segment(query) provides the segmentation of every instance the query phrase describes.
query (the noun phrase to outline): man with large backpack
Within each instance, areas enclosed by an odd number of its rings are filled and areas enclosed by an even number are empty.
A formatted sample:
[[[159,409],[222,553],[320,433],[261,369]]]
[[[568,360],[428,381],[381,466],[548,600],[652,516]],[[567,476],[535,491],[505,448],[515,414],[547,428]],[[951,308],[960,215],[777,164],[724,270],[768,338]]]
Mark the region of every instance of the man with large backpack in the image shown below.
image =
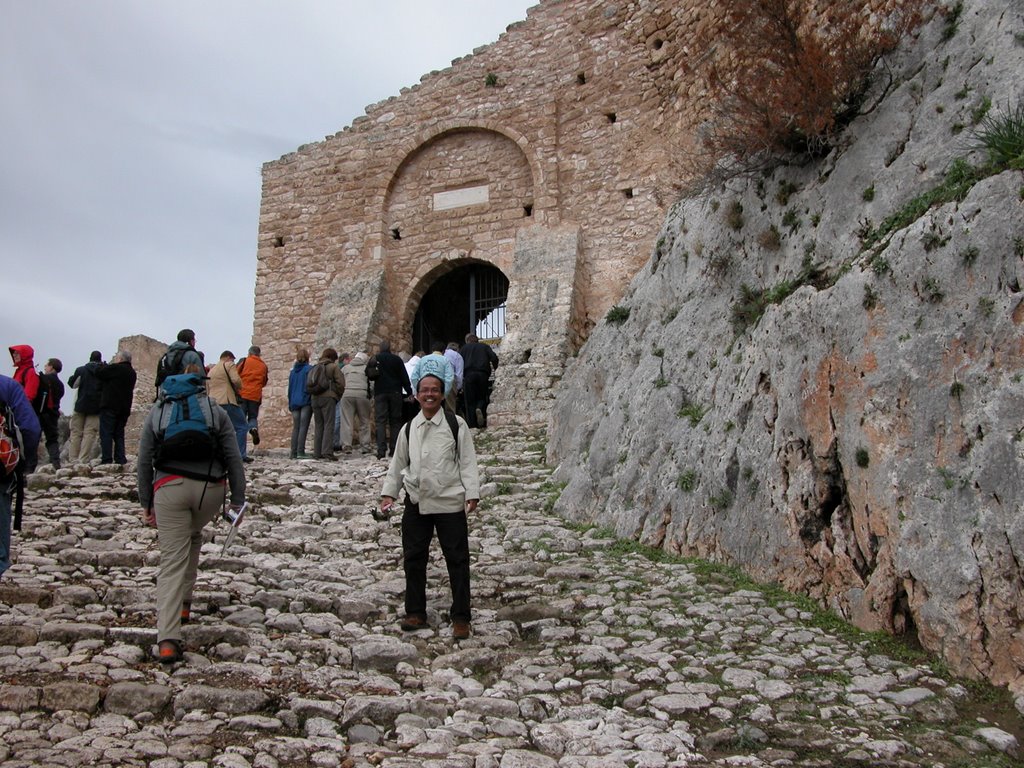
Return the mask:
[[[142,522],[157,528],[161,564],[157,575],[158,642],[157,659],[164,664],[181,661],[183,657],[181,624],[189,620],[204,527],[217,517],[230,492],[230,508],[237,514],[244,508],[246,479],[233,424],[224,409],[206,396],[205,374],[194,364],[186,374],[169,376],[163,381],[163,396],[152,408],[140,436],[137,475]]]
[[[35,469],[41,430],[38,419],[22,386],[12,378],[0,374],[0,577],[10,566],[11,534],[13,513],[15,529],[20,529],[20,514],[25,485],[25,477]]]
[[[156,393],[153,401],[160,399],[160,388],[163,381],[167,376],[182,374],[189,365],[196,365],[205,370],[205,363],[203,354],[195,349],[196,337],[194,331],[186,328],[181,330],[177,336],[177,340],[170,345],[158,362],[155,378]]]

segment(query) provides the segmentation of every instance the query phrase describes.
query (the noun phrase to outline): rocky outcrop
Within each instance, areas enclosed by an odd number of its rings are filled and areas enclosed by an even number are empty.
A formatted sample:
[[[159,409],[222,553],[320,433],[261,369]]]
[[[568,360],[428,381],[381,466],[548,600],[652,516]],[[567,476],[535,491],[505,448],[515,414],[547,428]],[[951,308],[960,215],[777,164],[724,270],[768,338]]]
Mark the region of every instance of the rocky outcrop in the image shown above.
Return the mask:
[[[1024,224],[1021,171],[991,175],[950,203],[927,208],[922,197],[984,158],[971,146],[978,122],[1015,106],[1024,62],[1021,9],[979,0],[936,15],[877,78],[871,110],[849,127],[845,144],[820,162],[738,182],[676,204],[646,268],[636,277],[616,312],[598,326],[565,376],[551,419],[549,455],[566,487],[555,510],[572,520],[593,522],[666,549],[742,566],[751,575],[806,593],[864,628],[912,634],[959,672],[1024,690],[1024,523],[1019,512],[1024,501],[1024,345]]]

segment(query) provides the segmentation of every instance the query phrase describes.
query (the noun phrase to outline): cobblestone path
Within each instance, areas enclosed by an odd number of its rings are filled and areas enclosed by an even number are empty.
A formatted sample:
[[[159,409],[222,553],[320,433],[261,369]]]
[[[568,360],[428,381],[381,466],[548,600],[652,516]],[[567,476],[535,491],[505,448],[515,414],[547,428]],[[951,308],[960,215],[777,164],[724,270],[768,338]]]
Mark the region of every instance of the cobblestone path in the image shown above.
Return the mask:
[[[248,468],[254,509],[231,548],[222,553],[226,524],[208,527],[192,624],[185,627],[186,660],[169,669],[151,661],[157,555],[155,532],[139,523],[133,473],[86,466],[33,476],[24,531],[14,537],[15,565],[0,582],[0,763],[7,768],[78,765],[180,767],[366,766],[444,768],[747,766],[1009,766],[1019,764],[1022,717],[1006,693],[951,679],[923,659],[862,635],[776,590],[759,588],[724,568],[659,556],[598,529],[568,525],[548,511],[555,490],[543,461],[543,436],[505,428],[477,435],[485,498],[472,521],[474,615],[472,639],[456,644],[447,623],[448,587],[443,562],[436,551],[429,572],[432,629],[406,635],[397,628],[403,592],[398,519],[375,521],[370,514],[386,465],[363,453],[336,462],[292,461],[264,452]]]

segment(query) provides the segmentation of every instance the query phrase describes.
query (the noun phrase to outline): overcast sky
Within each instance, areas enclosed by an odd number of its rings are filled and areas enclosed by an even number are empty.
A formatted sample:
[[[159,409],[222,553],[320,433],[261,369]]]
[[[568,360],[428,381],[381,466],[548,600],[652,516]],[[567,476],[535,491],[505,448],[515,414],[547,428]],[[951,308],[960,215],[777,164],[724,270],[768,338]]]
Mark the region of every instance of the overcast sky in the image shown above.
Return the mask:
[[[18,343],[34,346],[38,367],[50,356],[64,361],[63,381],[98,348],[109,361],[121,336],[144,334],[170,343],[182,327],[192,327],[209,362],[227,348],[241,358],[251,341],[262,164],[343,129],[370,105],[419,82],[420,76],[497,39],[509,24],[522,19],[536,0],[378,0],[0,0],[0,90],[3,102],[0,139],[4,152],[0,206],[0,255],[4,373],[13,371],[5,348]],[[61,405],[66,414],[73,408],[73,392]]]

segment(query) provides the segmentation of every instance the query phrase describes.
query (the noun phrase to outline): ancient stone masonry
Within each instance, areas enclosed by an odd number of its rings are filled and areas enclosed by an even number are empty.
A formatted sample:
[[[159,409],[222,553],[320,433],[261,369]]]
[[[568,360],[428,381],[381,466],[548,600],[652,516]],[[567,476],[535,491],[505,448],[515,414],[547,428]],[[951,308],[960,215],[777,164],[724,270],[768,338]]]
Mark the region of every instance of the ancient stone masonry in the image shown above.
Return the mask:
[[[411,331],[419,304],[430,287],[445,275],[478,264],[498,269],[508,280],[507,333],[503,339],[494,418],[503,421],[544,421],[545,405],[519,412],[501,393],[524,384],[548,398],[565,362],[646,258],[665,210],[665,154],[652,149],[646,139],[680,122],[672,81],[684,52],[679,33],[695,13],[684,3],[632,5],[574,0],[539,4],[494,43],[423,77],[421,83],[367,109],[367,114],[342,131],[265,165],[259,236],[254,336],[273,370],[287,371],[297,342],[318,352],[325,345],[354,350],[388,337],[396,350],[411,351]],[[284,375],[271,379],[264,410],[267,438],[280,443],[287,430]]]

